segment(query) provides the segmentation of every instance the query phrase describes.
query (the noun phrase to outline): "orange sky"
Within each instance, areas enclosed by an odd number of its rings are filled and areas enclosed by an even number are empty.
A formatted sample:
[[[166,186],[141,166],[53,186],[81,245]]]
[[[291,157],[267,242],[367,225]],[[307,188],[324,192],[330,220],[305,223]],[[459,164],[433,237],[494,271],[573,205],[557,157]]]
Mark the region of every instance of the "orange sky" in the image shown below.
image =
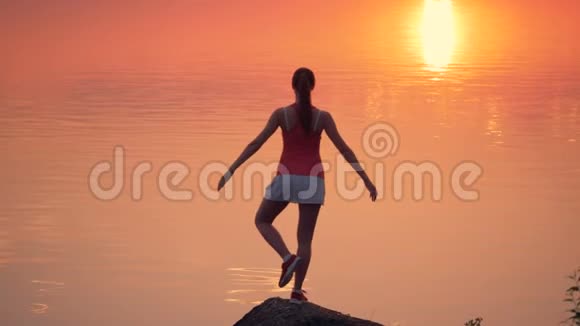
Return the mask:
[[[73,1],[33,1],[27,0],[0,3],[0,35],[6,48],[1,55],[0,68],[10,77],[27,72],[105,69],[109,67],[142,66],[178,66],[199,61],[200,57],[232,59],[250,63],[253,56],[265,54],[279,58],[291,58],[301,53],[307,56],[349,57],[373,47],[378,42],[386,43],[389,57],[403,58],[407,55],[402,49],[410,36],[406,33],[417,25],[417,13],[423,1],[320,1],[313,4],[305,0],[283,3],[262,0],[242,1],[135,1],[128,2],[102,1],[95,3]],[[576,34],[580,26],[580,1],[564,0],[547,2],[534,0],[498,1],[455,1],[455,5],[461,13],[458,17],[462,52],[480,55],[484,53],[508,57],[513,54],[533,56],[534,52],[549,52],[548,58],[536,57],[547,63],[577,65],[579,50]]]

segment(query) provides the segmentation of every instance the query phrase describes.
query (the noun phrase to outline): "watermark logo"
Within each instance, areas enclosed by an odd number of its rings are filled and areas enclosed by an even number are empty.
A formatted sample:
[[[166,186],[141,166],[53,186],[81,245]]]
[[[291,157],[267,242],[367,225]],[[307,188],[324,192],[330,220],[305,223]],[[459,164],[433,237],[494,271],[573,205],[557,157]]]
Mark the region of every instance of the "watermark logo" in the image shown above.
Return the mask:
[[[375,159],[383,159],[395,155],[399,147],[399,135],[396,129],[388,123],[382,122],[378,122],[367,127],[364,131],[362,139],[362,146],[365,154]]]
[[[446,172],[434,161],[423,161],[403,160],[391,166],[387,161],[393,161],[401,145],[399,133],[395,127],[385,122],[377,122],[364,129],[362,136],[362,148],[365,155],[361,161],[366,161],[368,168],[362,163],[353,165],[345,161],[341,154],[337,153],[332,160],[326,160],[315,166],[312,175],[318,175],[318,171],[331,176],[326,178],[326,185],[316,177],[306,178],[298,195],[304,197],[315,196],[321,187],[335,191],[341,199],[356,200],[365,196],[367,190],[362,180],[358,179],[354,184],[349,185],[348,176],[356,173],[358,168],[364,168],[378,190],[378,200],[389,198],[396,202],[411,198],[415,201],[421,201],[427,199],[437,202],[443,200],[443,187],[449,187],[453,196],[459,200],[469,202],[480,200],[480,194],[476,187],[477,182],[483,174],[483,167],[473,160],[463,160]],[[143,181],[147,174],[155,174],[157,190],[161,196],[170,201],[191,201],[195,198],[193,189],[188,189],[184,185],[192,170],[186,162],[176,161],[168,161],[155,173],[151,161],[141,161],[130,171],[126,170],[126,149],[122,146],[115,146],[112,159],[96,163],[90,170],[88,178],[89,189],[95,198],[106,202],[120,197],[125,189],[126,178],[130,181],[130,198],[136,202],[143,198]],[[258,188],[254,186],[256,177],[260,178],[263,184],[269,183],[276,174],[283,180],[276,191],[281,192],[284,198],[289,198],[296,185],[288,178],[281,177],[289,173],[288,169],[278,162],[253,162],[238,170],[241,177],[229,181],[221,191],[217,191],[217,184],[210,182],[215,175],[230,177],[227,163],[218,161],[210,161],[201,166],[196,180],[198,195],[208,200],[231,200],[237,197],[248,201],[258,196],[272,196],[273,185]],[[106,186],[100,181],[104,175],[112,176],[110,185]],[[241,187],[233,187],[236,182],[241,182]]]

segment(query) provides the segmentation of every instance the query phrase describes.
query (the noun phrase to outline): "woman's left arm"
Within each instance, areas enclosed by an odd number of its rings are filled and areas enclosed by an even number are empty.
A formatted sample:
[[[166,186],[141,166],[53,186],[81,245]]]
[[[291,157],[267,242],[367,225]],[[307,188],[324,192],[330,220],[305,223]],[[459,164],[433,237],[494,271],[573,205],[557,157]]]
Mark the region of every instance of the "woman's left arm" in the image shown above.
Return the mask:
[[[273,112],[264,128],[255,139],[248,144],[243,151],[230,167],[226,173],[220,180],[218,186],[218,191],[221,189],[237,169],[254,154],[255,154],[270,137],[277,129],[279,126],[279,113],[280,109],[278,109]]]

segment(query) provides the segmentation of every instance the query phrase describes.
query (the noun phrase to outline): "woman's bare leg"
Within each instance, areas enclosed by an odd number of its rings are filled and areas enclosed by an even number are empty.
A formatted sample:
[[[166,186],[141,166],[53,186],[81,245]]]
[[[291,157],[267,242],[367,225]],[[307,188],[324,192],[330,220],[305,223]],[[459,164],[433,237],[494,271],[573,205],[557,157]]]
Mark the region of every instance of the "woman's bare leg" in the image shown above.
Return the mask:
[[[295,278],[294,289],[301,290],[309,266],[311,255],[311,246],[317,219],[321,205],[319,204],[299,204],[299,220],[297,236],[298,236],[298,248],[297,255],[302,259],[295,272]]]
[[[288,204],[288,202],[274,201],[263,199],[263,200],[256,214],[255,221],[255,225],[268,244],[279,254],[281,258],[287,257],[290,253],[280,234],[272,224],[275,219],[284,209]]]

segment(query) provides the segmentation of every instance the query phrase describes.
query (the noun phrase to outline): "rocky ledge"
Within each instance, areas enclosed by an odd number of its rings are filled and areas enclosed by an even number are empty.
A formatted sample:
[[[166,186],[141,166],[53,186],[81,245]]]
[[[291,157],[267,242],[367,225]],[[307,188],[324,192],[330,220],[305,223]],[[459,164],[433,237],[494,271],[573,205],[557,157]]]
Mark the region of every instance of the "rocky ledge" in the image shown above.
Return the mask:
[[[310,303],[304,303],[298,304],[290,302],[288,299],[276,298],[270,298],[254,308],[233,326],[292,326],[303,325],[316,326],[337,325],[360,326],[382,326],[380,324],[370,321],[357,318]]]

